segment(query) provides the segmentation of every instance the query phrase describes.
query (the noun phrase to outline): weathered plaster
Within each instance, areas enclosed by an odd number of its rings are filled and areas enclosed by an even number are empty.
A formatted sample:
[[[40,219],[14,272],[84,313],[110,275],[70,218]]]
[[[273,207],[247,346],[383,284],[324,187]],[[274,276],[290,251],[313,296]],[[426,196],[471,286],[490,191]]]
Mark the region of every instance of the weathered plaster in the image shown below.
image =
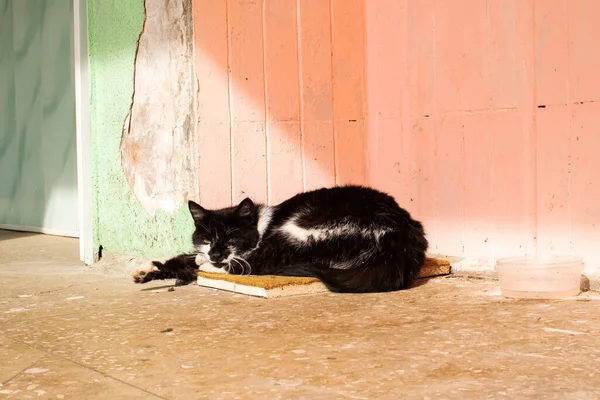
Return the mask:
[[[146,0],[144,26],[139,38],[135,61],[134,90],[130,111],[124,123],[121,145],[121,165],[130,186],[145,211],[153,216],[158,208],[172,215],[191,197],[198,198],[195,160],[197,152],[195,136],[196,118],[195,106],[196,80],[194,72],[192,7],[191,0]]]
[[[91,112],[91,128],[93,145],[94,225],[95,248],[101,245],[110,252],[135,254],[150,257],[167,255],[190,248],[190,236],[193,226],[187,207],[181,207],[173,216],[159,210],[152,217],[146,213],[131,190],[120,164],[120,146],[123,123],[129,111],[133,93],[134,65],[137,43],[144,21],[144,0],[89,0],[89,41],[91,93],[92,97]]]

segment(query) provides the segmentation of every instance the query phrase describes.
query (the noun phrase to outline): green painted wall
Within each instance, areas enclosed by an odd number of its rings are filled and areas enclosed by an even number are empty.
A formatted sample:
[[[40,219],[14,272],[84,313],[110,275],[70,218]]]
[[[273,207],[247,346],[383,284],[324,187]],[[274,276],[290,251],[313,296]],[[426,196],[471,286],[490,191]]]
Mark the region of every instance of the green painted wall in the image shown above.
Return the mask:
[[[173,217],[159,211],[155,217],[151,217],[144,212],[131,191],[121,169],[119,149],[123,123],[129,109],[133,91],[134,63],[137,41],[144,22],[144,9],[143,0],[88,0],[88,15],[91,98],[91,128],[93,145],[94,227],[95,249],[102,245],[105,250],[114,253],[124,253],[151,257],[166,256],[190,249],[193,224],[187,207],[182,207]]]

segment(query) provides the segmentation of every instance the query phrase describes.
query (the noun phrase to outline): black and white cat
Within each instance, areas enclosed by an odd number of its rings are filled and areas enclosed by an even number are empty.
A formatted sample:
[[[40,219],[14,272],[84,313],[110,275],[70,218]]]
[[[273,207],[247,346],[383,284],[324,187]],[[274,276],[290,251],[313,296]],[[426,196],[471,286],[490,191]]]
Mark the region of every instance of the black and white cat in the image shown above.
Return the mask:
[[[193,237],[195,253],[181,255],[163,262],[154,261],[152,267],[134,272],[134,282],[141,283],[156,280],[175,278],[181,283],[190,283],[196,280],[198,270],[215,273],[300,276],[314,276],[323,281],[330,290],[340,292],[385,292],[408,288],[424,263],[428,243],[421,223],[411,218],[410,214],[399,206],[391,196],[373,189],[359,186],[344,186],[317,190],[298,194],[276,206],[259,205],[247,198],[235,207],[209,211],[190,200],[189,208],[196,227]]]

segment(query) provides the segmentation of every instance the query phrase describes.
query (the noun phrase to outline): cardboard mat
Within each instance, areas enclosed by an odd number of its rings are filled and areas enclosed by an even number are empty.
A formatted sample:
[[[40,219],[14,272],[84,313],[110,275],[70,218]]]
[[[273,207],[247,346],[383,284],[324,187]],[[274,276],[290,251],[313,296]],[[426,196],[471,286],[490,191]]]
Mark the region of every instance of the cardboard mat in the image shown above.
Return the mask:
[[[259,297],[270,298],[325,292],[328,290],[323,283],[316,278],[304,277],[289,277],[269,275],[235,275],[200,272],[198,274],[198,286],[222,290]],[[425,263],[420,272],[418,278],[428,278],[443,275],[447,275],[451,273],[451,265],[449,261],[443,259],[427,258]]]

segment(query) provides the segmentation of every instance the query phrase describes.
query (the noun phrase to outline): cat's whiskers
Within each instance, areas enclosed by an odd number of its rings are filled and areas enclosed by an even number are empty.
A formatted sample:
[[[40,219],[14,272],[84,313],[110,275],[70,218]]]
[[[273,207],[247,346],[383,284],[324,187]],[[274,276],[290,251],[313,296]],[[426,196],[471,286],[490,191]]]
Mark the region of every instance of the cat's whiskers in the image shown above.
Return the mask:
[[[231,265],[231,261],[224,260],[227,262],[225,263],[227,264],[223,265],[222,269],[226,271],[227,273],[231,273],[232,266]]]
[[[236,256],[231,259],[233,260],[237,260],[235,261],[239,263],[237,264],[243,265],[241,264],[242,262],[247,266],[248,274],[249,275],[251,275],[252,269],[252,268],[249,262],[243,258],[239,256]],[[242,275],[245,271],[245,270],[242,266]]]
[[[231,262],[235,261],[241,268],[241,274],[239,275],[243,275],[245,271],[244,265],[240,263],[237,259],[233,258],[229,261],[229,265],[231,266]]]

